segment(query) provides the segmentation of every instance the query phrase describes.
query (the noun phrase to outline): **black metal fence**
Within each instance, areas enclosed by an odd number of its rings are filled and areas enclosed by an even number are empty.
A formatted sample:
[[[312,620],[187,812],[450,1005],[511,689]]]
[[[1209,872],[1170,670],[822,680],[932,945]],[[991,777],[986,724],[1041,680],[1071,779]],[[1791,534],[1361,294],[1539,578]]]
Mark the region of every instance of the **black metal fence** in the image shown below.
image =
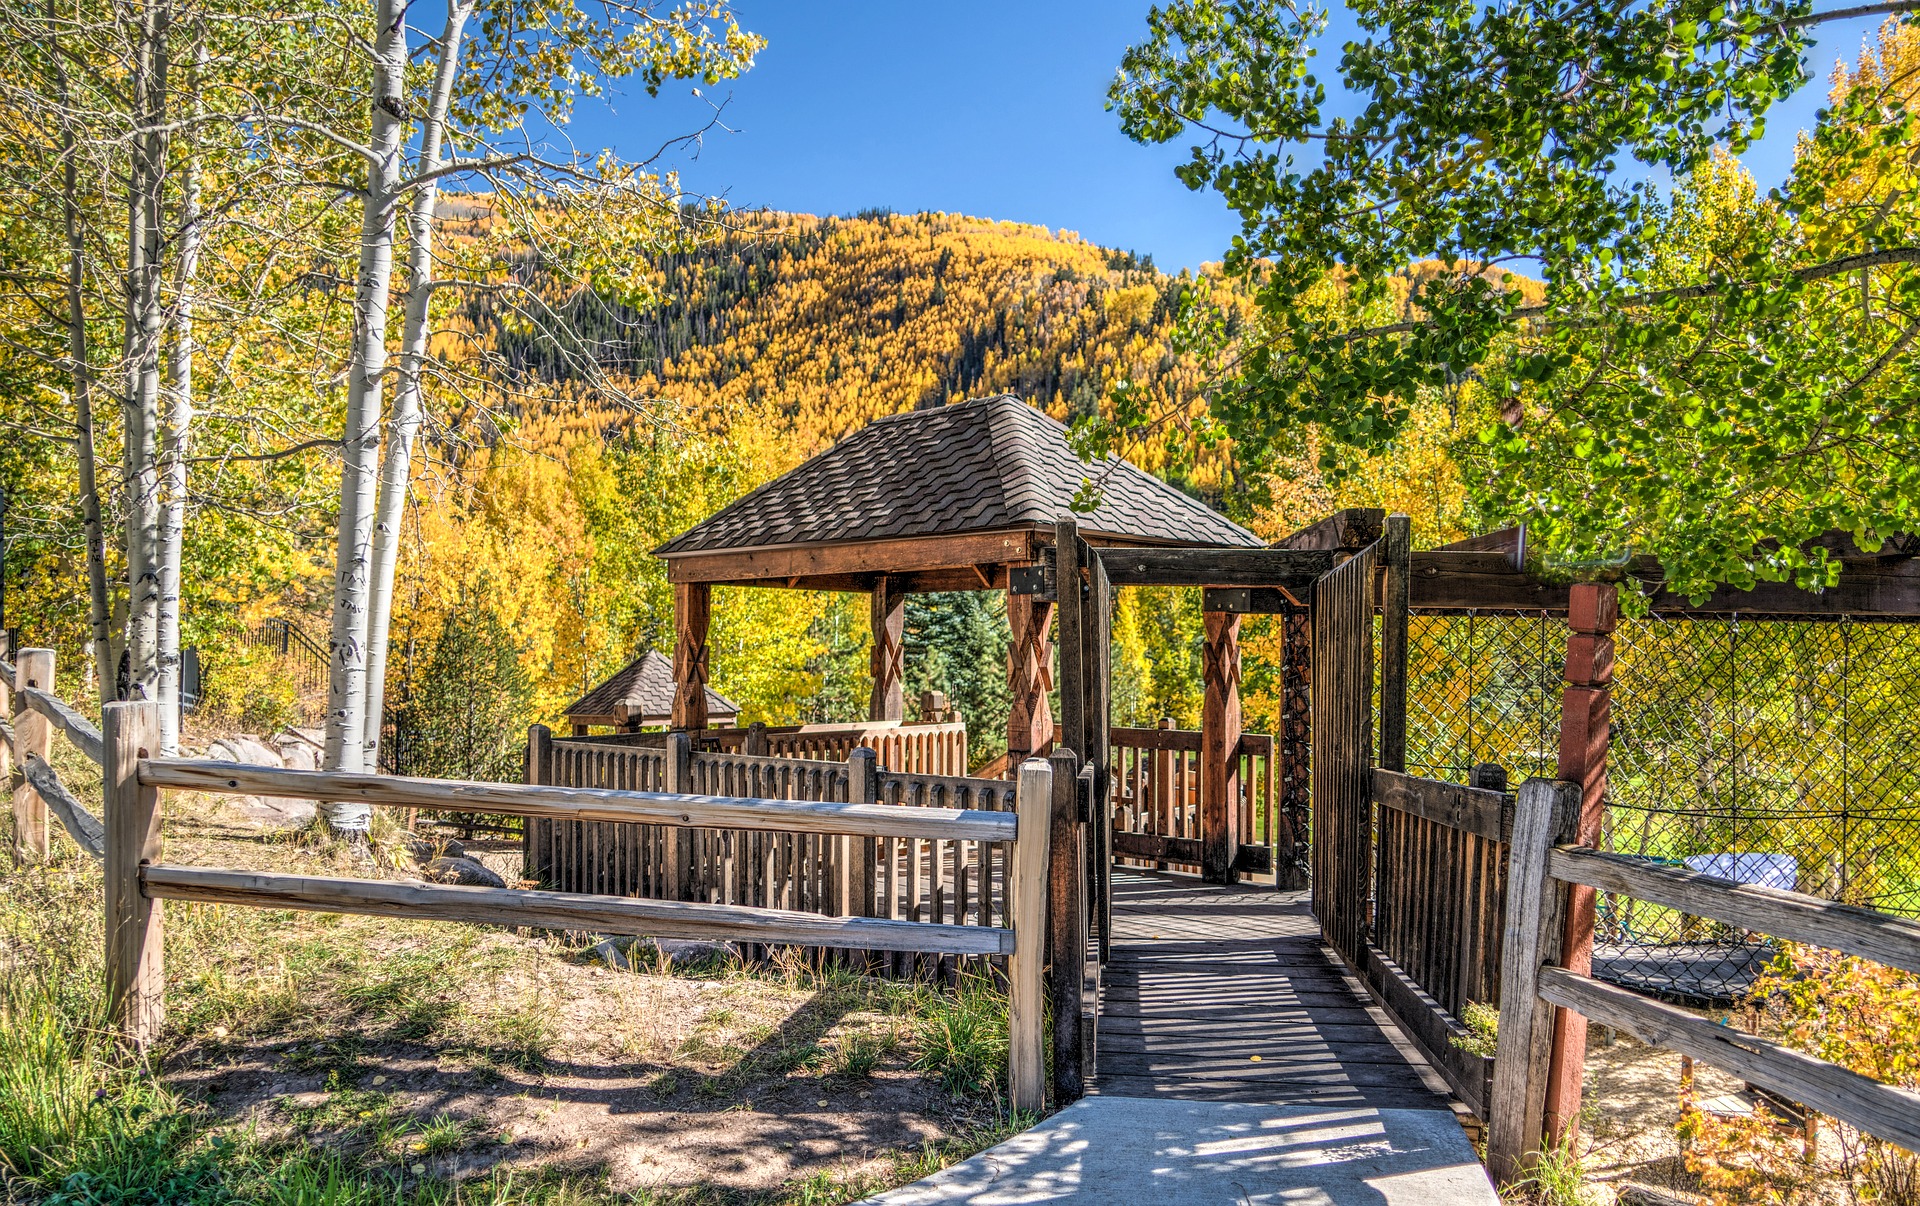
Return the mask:
[[[243,631],[238,644],[250,651],[279,656],[297,691],[304,695],[327,689],[330,659],[326,647],[286,619],[271,618]]]
[[[1920,623],[1652,615],[1622,620],[1616,634],[1605,847],[1615,851],[1908,915],[1920,915]],[[1475,762],[1499,762],[1514,780],[1555,773],[1566,627],[1558,614],[1515,611],[1413,617],[1409,638],[1408,757],[1410,773],[1464,782]],[[1596,945],[1596,975],[1672,998],[1720,1003],[1739,995],[1772,953],[1764,938],[1642,903],[1602,898]]]

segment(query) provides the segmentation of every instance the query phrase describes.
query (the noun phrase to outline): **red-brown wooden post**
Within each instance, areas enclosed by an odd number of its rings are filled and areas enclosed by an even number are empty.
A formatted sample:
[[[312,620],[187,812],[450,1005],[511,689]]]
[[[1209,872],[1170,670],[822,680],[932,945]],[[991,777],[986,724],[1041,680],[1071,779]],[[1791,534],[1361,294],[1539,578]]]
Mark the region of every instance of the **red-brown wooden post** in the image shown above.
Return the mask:
[[[1574,841],[1597,847],[1603,830],[1615,628],[1618,620],[1617,588],[1612,584],[1577,584],[1571,588],[1568,615],[1569,628],[1558,760],[1558,779],[1581,785],[1581,801]],[[1586,1019],[1563,1008],[1556,1010],[1544,1119],[1549,1144],[1559,1144],[1577,1124],[1580,1109],[1586,1045]],[[1590,974],[1595,920],[1596,894],[1591,887],[1573,886],[1569,895],[1562,949],[1563,965],[1580,975]]]
[[[1049,634],[1054,604],[1010,591],[1007,596],[1008,617],[1012,640],[1008,649],[1011,698],[1008,733],[1008,764],[1010,771],[1029,755],[1044,755],[1051,745],[1054,732],[1049,700],[1051,655]]]
[[[900,720],[904,718],[904,662],[903,651],[905,594],[898,579],[881,576],[871,592],[870,613],[872,636],[870,667],[872,679],[869,719],[875,721]]]
[[[707,728],[708,634],[710,614],[710,586],[703,582],[674,584],[675,618],[675,639],[673,662],[675,690],[671,718],[671,728],[697,731]]]
[[[1204,613],[1205,633],[1202,670],[1204,689],[1200,769],[1200,826],[1202,841],[1202,877],[1205,882],[1226,884],[1234,881],[1233,864],[1239,850],[1238,753],[1242,730],[1240,683],[1239,615],[1222,612]]]

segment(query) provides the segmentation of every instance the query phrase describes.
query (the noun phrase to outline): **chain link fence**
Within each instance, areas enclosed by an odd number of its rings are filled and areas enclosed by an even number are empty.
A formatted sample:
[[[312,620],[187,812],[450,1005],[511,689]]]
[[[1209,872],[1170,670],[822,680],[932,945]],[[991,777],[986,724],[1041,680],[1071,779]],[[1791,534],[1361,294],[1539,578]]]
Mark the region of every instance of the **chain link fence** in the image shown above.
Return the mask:
[[[1920,915],[1920,623],[1656,615],[1622,620],[1617,631],[1605,847],[1617,852],[1912,916]],[[1484,610],[1462,615],[1414,615],[1409,630],[1408,765],[1413,774],[1464,782],[1475,763],[1499,763],[1514,781],[1555,773],[1566,630],[1562,616],[1538,611]],[[1670,999],[1700,1004],[1726,1003],[1740,996],[1773,954],[1765,939],[1668,909],[1602,897],[1595,951],[1596,975]]]

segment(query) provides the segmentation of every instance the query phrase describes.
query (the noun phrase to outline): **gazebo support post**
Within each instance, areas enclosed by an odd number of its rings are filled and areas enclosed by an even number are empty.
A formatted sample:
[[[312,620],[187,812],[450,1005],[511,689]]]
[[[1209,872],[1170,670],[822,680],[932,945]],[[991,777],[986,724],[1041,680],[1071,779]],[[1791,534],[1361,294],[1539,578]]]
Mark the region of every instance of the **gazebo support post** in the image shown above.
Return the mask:
[[[673,656],[674,699],[670,722],[672,729],[698,731],[707,728],[708,634],[710,614],[710,585],[705,582],[681,582],[674,585],[675,617],[675,640]]]
[[[882,575],[876,582],[870,597],[870,613],[872,633],[871,665],[872,683],[869,719],[875,721],[904,720],[904,658],[903,651],[905,590],[899,577]]]
[[[1009,680],[1011,699],[1008,734],[1008,768],[1015,768],[1028,756],[1045,756],[1055,736],[1048,694],[1051,686],[1049,632],[1054,604],[1008,591],[1007,604],[1011,640],[1009,648]]]
[[[1291,606],[1283,612],[1282,714],[1276,754],[1279,764],[1274,847],[1277,889],[1305,889],[1308,885],[1308,849],[1311,779],[1312,616],[1307,607]]]
[[[1241,844],[1238,771],[1241,733],[1239,615],[1225,612],[1206,612],[1202,670],[1204,686],[1200,775],[1200,811],[1202,846],[1202,877],[1205,882],[1224,884],[1235,882],[1234,863]]]

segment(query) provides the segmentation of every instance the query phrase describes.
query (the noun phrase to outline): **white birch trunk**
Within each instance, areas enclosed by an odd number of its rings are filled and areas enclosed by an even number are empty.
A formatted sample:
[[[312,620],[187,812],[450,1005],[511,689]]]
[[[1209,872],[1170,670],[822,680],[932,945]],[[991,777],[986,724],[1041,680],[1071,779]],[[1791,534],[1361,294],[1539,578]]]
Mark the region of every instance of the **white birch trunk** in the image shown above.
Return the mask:
[[[111,700],[115,686],[104,552],[105,542],[96,472],[93,399],[94,377],[89,360],[89,334],[85,292],[86,246],[78,184],[78,149],[70,91],[58,47],[50,58],[59,79],[59,108],[62,124],[62,199],[64,234],[68,256],[66,285],[68,356],[75,410],[76,458],[83,525],[92,675],[97,676],[101,703]]]
[[[329,705],[323,761],[327,769],[362,770],[366,767],[367,603],[371,572],[371,540],[386,359],[386,339],[404,125],[405,75],[408,60],[404,0],[380,0],[373,58],[372,157],[368,169],[342,457],[342,478],[330,646]],[[365,831],[371,810],[364,804],[332,803],[321,806],[331,826],[338,831]]]
[[[162,417],[159,443],[160,471],[155,569],[158,597],[156,625],[157,697],[160,704],[159,739],[161,757],[178,756],[181,714],[180,679],[181,571],[187,496],[187,462],[193,413],[194,314],[198,267],[204,240],[201,169],[197,145],[192,145],[185,159],[180,209],[179,244],[165,413]],[[208,60],[204,37],[196,44],[191,106],[197,124],[200,114],[198,79]]]
[[[133,82],[133,114],[137,125],[130,176],[127,305],[125,320],[126,391],[124,409],[128,583],[127,647],[129,655],[128,698],[153,699],[157,693],[157,476],[155,446],[161,377],[160,346],[166,326],[161,293],[163,243],[161,225],[165,175],[169,10],[166,3],[150,0],[139,10]]]
[[[369,767],[376,768],[384,716],[384,688],[396,566],[414,442],[423,417],[422,376],[431,338],[429,317],[434,271],[433,217],[438,180],[430,178],[416,187],[409,209],[407,293],[394,400],[387,427],[374,529],[373,562],[369,598],[365,742]],[[473,8],[473,0],[456,0],[450,6],[441,41],[435,83],[423,129],[418,171],[429,176],[443,166],[446,124],[462,50],[464,26]]]

